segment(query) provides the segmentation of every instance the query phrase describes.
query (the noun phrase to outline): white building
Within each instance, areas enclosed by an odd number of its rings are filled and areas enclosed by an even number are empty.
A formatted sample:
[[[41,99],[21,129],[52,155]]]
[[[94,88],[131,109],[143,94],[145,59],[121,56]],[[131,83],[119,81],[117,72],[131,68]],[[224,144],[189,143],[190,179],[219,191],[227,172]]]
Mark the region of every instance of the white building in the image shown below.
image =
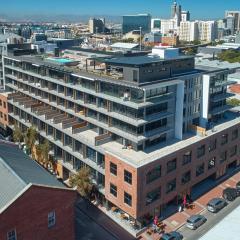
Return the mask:
[[[181,14],[181,21],[183,22],[190,21],[190,12],[188,11],[182,11]]]
[[[217,25],[215,21],[197,21],[198,27],[198,39],[202,41],[210,42],[215,40],[217,31]]]
[[[161,19],[161,33],[164,35],[170,33],[168,32],[177,33],[178,31],[177,20],[175,19]]]
[[[185,41],[190,42],[196,40],[198,40],[198,26],[197,22],[186,21],[182,21],[180,24],[179,33],[179,40],[181,41]]]

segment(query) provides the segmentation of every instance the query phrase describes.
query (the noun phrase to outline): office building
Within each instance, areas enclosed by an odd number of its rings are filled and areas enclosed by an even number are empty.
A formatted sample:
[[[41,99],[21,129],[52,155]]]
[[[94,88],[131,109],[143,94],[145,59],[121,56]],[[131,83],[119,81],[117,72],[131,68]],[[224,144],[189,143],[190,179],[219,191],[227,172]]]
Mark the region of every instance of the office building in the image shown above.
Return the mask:
[[[27,156],[18,146],[13,143],[0,140],[0,222],[0,239],[43,239],[47,240],[56,239],[64,239],[75,240],[75,205],[77,197],[77,193],[73,190],[68,189],[53,176],[38,164]]]
[[[108,215],[124,224],[131,233],[136,234],[137,228],[145,226],[154,215],[163,216],[166,208],[181,201],[186,194],[190,194],[193,187],[197,188],[199,183],[208,178],[217,178],[225,174],[228,168],[239,165],[239,139],[240,123],[239,119],[226,103],[228,82],[227,78],[228,70],[195,65],[193,56],[179,55],[177,48],[156,47],[150,55],[134,56],[83,57],[82,52],[80,61],[63,58],[47,59],[32,55],[16,56],[14,50],[3,56],[3,63],[5,84],[8,95],[8,127],[13,129],[15,123],[25,131],[29,126],[35,126],[39,133],[39,141],[49,139],[58,175],[65,181],[82,166],[88,166],[91,170],[92,178],[99,193],[99,199],[106,208]],[[128,220],[120,219],[123,214]]]
[[[152,32],[156,31],[158,31],[156,32],[161,31],[161,19],[155,18],[153,19],[151,19],[151,30]]]
[[[134,30],[139,30],[141,27],[141,30],[143,34],[147,33],[151,31],[151,15],[149,14],[138,14],[136,15],[127,15],[123,16],[122,29],[122,33],[125,34]]]
[[[198,39],[202,41],[211,42],[215,40],[217,36],[217,26],[216,21],[197,21],[198,27]]]
[[[190,42],[193,41],[198,40],[198,26],[197,22],[186,21],[182,21],[180,24],[179,33],[179,40],[182,41]]]
[[[178,30],[177,22],[176,19],[161,19],[161,33],[164,35],[166,35],[170,33],[174,34],[173,33],[177,34]]]
[[[93,34],[98,33],[104,33],[105,31],[105,19],[103,18],[90,18],[89,21],[89,32]]]
[[[230,32],[231,35],[233,35],[235,31],[235,17],[231,15],[228,15],[226,18],[226,27]]]
[[[188,11],[182,11],[181,14],[181,21],[183,22],[190,21],[190,12]]]
[[[226,11],[225,14],[225,18],[229,18],[227,17],[232,16],[234,19],[234,30],[235,32],[240,31],[240,11]]]

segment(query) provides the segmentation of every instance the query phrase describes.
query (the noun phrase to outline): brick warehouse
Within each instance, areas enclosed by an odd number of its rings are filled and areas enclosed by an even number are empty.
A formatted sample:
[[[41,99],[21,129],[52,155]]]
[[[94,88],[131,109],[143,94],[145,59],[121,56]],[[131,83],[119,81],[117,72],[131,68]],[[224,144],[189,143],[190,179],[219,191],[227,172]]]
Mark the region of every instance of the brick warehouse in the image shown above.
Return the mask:
[[[67,239],[71,240],[75,240],[75,225],[74,218],[75,212],[74,208],[77,195],[75,191],[67,189],[50,174],[36,163],[29,158],[20,150],[15,145],[1,141],[0,144],[0,205],[0,239],[37,240],[63,240]]]

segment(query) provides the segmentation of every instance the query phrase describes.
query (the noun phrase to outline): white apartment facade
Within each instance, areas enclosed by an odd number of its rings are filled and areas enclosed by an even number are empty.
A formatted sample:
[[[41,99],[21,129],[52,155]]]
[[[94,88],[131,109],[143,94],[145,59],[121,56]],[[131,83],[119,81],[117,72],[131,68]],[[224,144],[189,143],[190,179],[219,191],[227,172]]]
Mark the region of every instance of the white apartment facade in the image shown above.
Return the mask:
[[[196,40],[198,40],[198,27],[197,22],[187,21],[183,21],[180,23],[179,34],[179,40],[181,41],[185,41],[190,42]]]
[[[198,27],[199,40],[209,42],[214,41],[216,37],[217,26],[216,21],[197,21]]]

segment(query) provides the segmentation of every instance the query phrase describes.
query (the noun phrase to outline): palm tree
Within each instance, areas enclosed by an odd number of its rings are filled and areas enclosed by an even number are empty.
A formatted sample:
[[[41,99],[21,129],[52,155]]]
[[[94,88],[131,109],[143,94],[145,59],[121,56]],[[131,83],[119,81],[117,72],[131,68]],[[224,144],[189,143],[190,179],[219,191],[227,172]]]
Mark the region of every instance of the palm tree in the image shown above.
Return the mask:
[[[71,187],[76,187],[78,192],[79,192],[81,196],[88,198],[89,198],[92,190],[93,186],[91,179],[91,177],[90,168],[86,167],[82,167],[78,172],[78,173],[71,176],[70,177],[69,182]]]
[[[21,142],[24,140],[24,135],[21,130],[17,124],[14,125],[13,138],[14,142],[20,143]]]
[[[51,147],[49,142],[46,138],[43,143],[38,145],[36,149],[36,152],[40,162],[41,162],[46,166],[50,165],[51,168],[53,166],[53,162],[50,160],[49,155],[50,149]]]
[[[33,149],[34,147],[36,142],[37,136],[37,132],[35,127],[31,126],[32,127],[28,128],[24,138],[26,145],[30,152],[31,155],[33,151]]]

